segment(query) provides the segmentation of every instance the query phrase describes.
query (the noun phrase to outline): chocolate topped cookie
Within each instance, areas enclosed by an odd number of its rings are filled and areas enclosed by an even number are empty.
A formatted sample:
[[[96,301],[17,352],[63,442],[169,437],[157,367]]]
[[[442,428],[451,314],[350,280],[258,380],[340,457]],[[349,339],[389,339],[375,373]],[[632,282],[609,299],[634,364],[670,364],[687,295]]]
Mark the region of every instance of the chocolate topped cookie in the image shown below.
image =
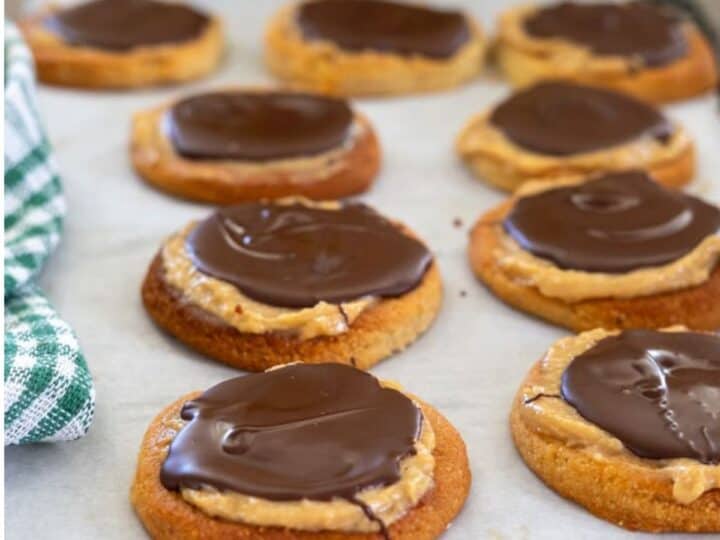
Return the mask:
[[[336,95],[387,95],[438,90],[453,87],[476,75],[482,69],[487,43],[478,23],[460,11],[429,7],[420,2],[381,0],[303,0],[286,5],[271,19],[265,34],[265,60],[271,71],[294,87]]]
[[[154,46],[181,43],[197,39],[209,24],[209,18],[204,14],[186,5],[153,0],[94,0],[50,14],[44,21],[46,28],[62,37],[68,44],[118,51],[128,50],[137,47]]]
[[[337,364],[319,363],[315,365],[289,364],[266,372],[227,380],[202,393],[196,392],[177,400],[154,418],[142,443],[131,494],[132,504],[152,538],[162,540],[275,538],[318,540],[333,538],[412,540],[438,538],[461,509],[469,489],[470,473],[463,441],[453,427],[432,407],[405,394],[396,384],[387,383],[354,368]]]
[[[341,303],[369,296],[394,297],[402,295],[418,285],[432,260],[431,254],[423,244],[400,231],[390,222],[364,204],[346,204],[335,210],[298,204],[282,205],[263,203],[252,203],[221,209],[197,226],[188,236],[187,248],[194,263],[201,272],[233,284],[250,297],[275,306],[296,307],[309,307],[321,302]]]
[[[441,59],[450,57],[470,39],[470,28],[463,13],[381,0],[311,0],[301,4],[297,13],[297,22],[304,38],[309,41],[320,40],[330,41],[345,50],[352,51],[370,50],[405,55],[417,55]]]
[[[590,272],[623,273],[643,268],[660,266],[676,261],[696,248],[705,238],[717,234],[720,227],[720,209],[692,196],[668,190],[654,182],[644,172],[630,171],[604,175],[581,184],[551,189],[519,198],[503,222],[505,230],[522,248],[537,256],[551,261],[560,268]]]
[[[415,453],[415,442],[421,433],[422,415],[418,407],[401,392],[381,386],[375,377],[353,368],[336,364],[303,365],[296,364],[263,373],[231,379],[216,386],[184,405],[181,416],[187,423],[174,439],[161,470],[161,481],[167,489],[213,487],[277,501],[309,499],[326,501],[338,497],[355,503],[355,495],[366,488],[387,486],[401,479],[400,460]]]
[[[470,262],[477,276],[499,297],[512,305],[555,323],[577,331],[599,328],[613,329],[658,328],[680,325],[696,330],[716,330],[720,325],[720,252],[720,209],[695,197],[663,187],[645,172],[629,170],[564,180],[555,186],[538,182],[520,188],[518,194],[481,217],[472,230],[469,251]]]
[[[658,66],[672,62],[687,54],[688,45],[681,25],[682,21],[674,14],[665,9],[644,2],[583,4],[564,2],[557,5],[542,8],[525,20],[525,29],[532,37],[552,39],[564,39],[588,48],[596,55],[617,55],[637,59],[647,66]]]
[[[544,80],[559,79],[616,90],[655,103],[663,103],[690,98],[715,88],[718,77],[711,44],[698,26],[675,11],[655,1],[606,2],[563,2],[546,5],[532,4],[510,8],[501,15],[498,32],[497,63],[514,86],[523,87]]]
[[[633,531],[720,533],[720,356],[720,336],[714,333],[693,332],[681,327],[671,329],[610,331],[599,328],[564,338],[554,343],[530,369],[514,400],[511,415],[511,430],[516,447],[527,464],[545,483],[559,494],[583,506],[596,516]]]
[[[544,80],[526,88],[520,89],[491,109],[474,115],[463,128],[456,142],[457,152],[477,176],[494,185],[512,191],[531,181],[554,183],[576,176],[584,177],[605,172],[638,169],[649,171],[656,181],[670,187],[680,187],[692,180],[695,168],[694,143],[682,125],[671,121],[656,107],[621,92],[563,80]]]
[[[353,112],[346,101],[310,94],[279,92],[249,92],[237,91],[202,94],[184,99],[174,104],[167,114],[169,137],[178,153],[188,158],[262,161],[310,156],[341,147],[348,137],[353,121]]]
[[[672,136],[674,128],[659,110],[632,97],[616,92],[564,82],[556,81],[542,83],[516,93],[495,108],[490,115],[490,123],[503,132],[512,142],[529,151],[547,155],[564,156],[601,150],[621,145],[648,136],[660,141],[666,141]]]
[[[605,338],[575,358],[562,375],[562,395],[584,418],[621,440],[626,447],[639,456],[654,459],[689,458],[707,464],[720,465],[720,339],[717,335],[685,332],[660,332],[648,330],[634,330]]]
[[[97,89],[127,89],[184,82],[200,78],[214,69],[220,60],[224,49],[222,22],[219,18],[182,2],[154,0],[90,0],[79,3],[50,3],[39,12],[19,21],[19,26],[32,52],[38,79],[48,84]]]
[[[219,209],[203,221],[188,225],[166,240],[147,273],[142,292],[145,307],[156,322],[179,339],[214,358],[240,368],[255,371],[294,361],[313,363],[335,361],[364,369],[403,349],[425,331],[438,313],[443,292],[438,269],[429,250],[408,228],[385,218],[364,204],[331,202],[317,203],[300,198],[273,202],[248,203]]]

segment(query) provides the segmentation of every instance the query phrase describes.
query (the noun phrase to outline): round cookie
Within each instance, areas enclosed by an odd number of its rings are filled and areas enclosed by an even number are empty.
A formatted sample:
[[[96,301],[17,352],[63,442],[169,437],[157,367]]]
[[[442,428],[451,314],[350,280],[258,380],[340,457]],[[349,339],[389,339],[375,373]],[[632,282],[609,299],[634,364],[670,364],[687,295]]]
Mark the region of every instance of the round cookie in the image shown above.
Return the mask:
[[[720,436],[711,412],[717,408],[720,366],[720,342],[717,335],[690,333],[678,328],[671,331],[628,330],[621,333],[595,330],[559,341],[533,366],[513,402],[510,423],[515,445],[527,465],[551,488],[564,497],[576,502],[597,516],[627,529],[651,532],[720,532],[720,445],[711,448],[711,440]],[[674,432],[667,425],[668,417],[661,414],[664,399],[676,413]],[[705,425],[705,436],[695,427]]]
[[[133,88],[188,81],[200,78],[214,70],[223,52],[224,42],[221,21],[185,5],[154,0],[92,0],[69,8],[53,8],[20,21],[19,25],[32,51],[39,79],[47,84],[91,88]]]
[[[545,7],[527,6],[510,9],[500,17],[496,59],[513,86],[525,86],[544,79],[562,79],[614,89],[657,103],[661,103],[690,98],[711,90],[717,84],[718,74],[711,47],[699,29],[691,22],[664,8],[641,2],[586,4],[562,2]]]
[[[482,68],[486,46],[485,39],[477,23],[462,13],[382,0],[306,0],[290,4],[278,12],[269,23],[265,38],[265,61],[271,72],[292,86],[338,95],[387,95],[439,90],[454,87],[477,75]]]
[[[152,263],[142,286],[143,305],[157,324],[183,342],[206,355],[239,368],[256,371],[291,361],[311,363],[325,362],[329,358],[364,369],[407,346],[428,328],[439,310],[442,298],[442,285],[438,268],[427,248],[402,226],[393,224],[365,205],[282,201],[278,203],[250,203],[221,209],[199,225],[193,224],[169,239]]]
[[[381,152],[374,130],[365,116],[353,111],[347,101],[317,95],[294,92],[253,89],[229,89],[195,95],[178,101],[135,114],[132,125],[130,152],[134,168],[143,179],[161,190],[187,199],[218,204],[228,204],[254,200],[279,198],[294,195],[320,200],[343,198],[368,190],[380,168]]]
[[[584,182],[573,181],[560,186],[529,185],[508,201],[485,214],[472,229],[468,258],[475,274],[500,298],[513,306],[554,323],[578,331],[596,328],[659,328],[679,323],[700,330],[720,329],[720,305],[715,300],[720,293],[720,210],[694,197],[663,188],[641,172],[620,172],[593,177]]]
[[[502,189],[513,191],[528,181],[542,181],[546,182],[605,171],[633,168],[648,170],[659,182],[672,187],[681,187],[692,179],[695,167],[694,144],[682,126],[673,124],[655,107],[618,92],[561,81],[546,81],[518,91],[490,110],[474,116],[463,129],[456,142],[456,151],[475,175]]]
[[[211,389],[203,396],[195,393],[178,400],[160,413],[147,430],[140,451],[137,470],[131,492],[133,506],[151,536],[156,539],[195,538],[202,531],[203,538],[289,540],[381,540],[384,536],[394,539],[430,540],[439,537],[462,507],[469,491],[470,473],[464,443],[454,427],[432,407],[385,386],[379,393],[366,390],[356,399],[361,377],[373,382],[375,377],[344,366],[323,364],[314,366],[292,365],[261,374],[230,380]],[[276,462],[279,470],[269,468],[268,456],[300,462],[315,459],[312,453],[299,455],[292,450],[306,438],[309,445],[318,445],[329,436],[337,441],[324,446],[324,452],[342,452],[337,459],[323,460],[328,469],[303,466],[304,475],[330,475],[334,464],[351,460],[357,464],[329,482],[304,482],[290,489],[290,503],[298,500],[298,490],[338,490],[341,498],[357,501],[359,482],[377,476],[378,461],[383,467],[381,486],[392,488],[394,483],[402,481],[410,466],[403,468],[398,480],[397,459],[402,458],[400,465],[406,467],[406,459],[397,451],[408,444],[407,436],[400,438],[409,425],[400,414],[403,401],[421,414],[422,434],[409,440],[423,441],[427,429],[434,434],[432,485],[425,490],[421,500],[388,525],[386,532],[350,532],[335,530],[301,530],[276,526],[256,526],[239,521],[210,517],[203,509],[187,501],[185,489],[195,487],[194,478],[211,482],[215,476],[224,482],[238,482],[246,490],[262,489],[264,498],[255,499],[254,506],[259,509],[251,518],[260,520],[259,505],[267,501],[266,497],[281,498],[288,484],[295,483],[291,463]],[[245,454],[226,454],[217,459],[202,424],[212,425],[213,411],[204,412],[203,400],[210,393],[216,396],[214,403],[228,403],[217,392],[226,385],[242,386],[246,391],[235,394],[260,405],[247,410],[249,415],[261,418],[249,425],[269,427],[255,428],[257,435],[248,440]],[[354,416],[345,413],[329,417],[323,413],[324,422],[284,424],[289,439],[272,427],[286,416],[311,418],[315,413],[305,412],[323,404],[323,410],[340,407],[335,400],[365,403],[366,407]],[[278,400],[267,393],[287,387],[287,381],[275,381],[287,369],[305,385],[300,400],[296,393],[286,392],[282,405],[268,416],[261,409]],[[364,423],[376,438],[353,435],[353,426],[374,414],[384,420]],[[243,430],[242,411],[235,407],[233,427],[222,422],[221,430],[233,429],[233,441]],[[369,465],[363,458],[392,443],[394,451]],[[194,441],[208,448],[208,453],[195,457],[185,441]],[[263,389],[258,390],[253,378],[269,376],[273,377]],[[180,415],[188,399],[193,405],[183,427]],[[331,399],[323,399],[322,386],[337,380],[341,394],[334,385],[324,393]],[[255,454],[265,455],[261,469],[254,469]],[[311,501],[322,512],[327,495]],[[272,489],[257,480],[272,477]],[[371,502],[366,511],[368,516],[375,516]],[[220,476],[210,474],[219,468],[226,473]],[[301,415],[293,411],[298,405],[302,407]],[[269,453],[262,450],[268,447],[277,449]],[[311,511],[306,501],[305,515]],[[347,479],[354,472],[356,480]],[[351,448],[353,456],[345,455]]]

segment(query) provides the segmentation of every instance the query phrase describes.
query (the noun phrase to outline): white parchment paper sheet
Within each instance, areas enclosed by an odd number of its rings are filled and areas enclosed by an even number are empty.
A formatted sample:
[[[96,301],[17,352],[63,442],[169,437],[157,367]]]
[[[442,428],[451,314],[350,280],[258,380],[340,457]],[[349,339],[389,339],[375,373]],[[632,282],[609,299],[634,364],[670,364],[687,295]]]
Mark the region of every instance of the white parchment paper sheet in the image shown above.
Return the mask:
[[[97,414],[88,437],[72,443],[6,449],[6,538],[123,540],[146,537],[127,500],[139,443],[148,423],[162,407],[188,391],[205,388],[239,373],[203,358],[156,330],[142,309],[138,290],[147,266],[164,238],[190,220],[206,216],[210,207],[175,200],[146,186],[133,175],[128,158],[128,132],[131,113],[172,97],[222,84],[271,82],[262,65],[262,30],[267,19],[282,1],[216,0],[204,4],[226,18],[229,52],[217,75],[190,86],[127,93],[82,91],[41,87],[40,102],[63,173],[69,208],[64,240],[43,274],[43,285],[61,314],[73,325],[81,340],[97,386]],[[447,291],[441,314],[429,333],[406,351],[374,368],[375,375],[397,380],[441,410],[459,428],[467,444],[474,476],[472,492],[465,509],[445,536],[449,540],[505,539],[650,538],[631,534],[599,520],[555,495],[529,472],[512,447],[507,420],[511,400],[529,365],[556,339],[567,333],[506,307],[475,281],[466,261],[467,230],[479,214],[504,199],[504,195],[473,179],[456,159],[451,145],[465,119],[506,95],[507,87],[493,74],[489,73],[463,88],[435,95],[357,101],[355,105],[373,120],[384,148],[384,165],[376,186],[363,198],[388,215],[404,220],[426,239],[438,257]],[[666,108],[671,116],[684,122],[697,142],[700,168],[692,190],[720,204],[720,121],[716,99],[709,97]],[[517,2],[481,0],[461,2],[489,28],[499,11]],[[455,217],[463,220],[462,228],[453,227]]]

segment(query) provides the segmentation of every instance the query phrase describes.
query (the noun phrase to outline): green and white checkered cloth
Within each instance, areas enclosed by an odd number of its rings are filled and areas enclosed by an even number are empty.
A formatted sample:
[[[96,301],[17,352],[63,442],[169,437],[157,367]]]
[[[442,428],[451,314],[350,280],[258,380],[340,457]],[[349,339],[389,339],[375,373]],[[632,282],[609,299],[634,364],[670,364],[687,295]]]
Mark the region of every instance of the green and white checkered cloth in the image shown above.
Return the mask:
[[[11,24],[5,24],[5,254],[4,258],[5,342],[4,386],[5,444],[21,444],[42,441],[72,440],[84,436],[93,419],[95,393],[88,368],[72,329],[58,316],[34,281],[44,262],[59,241],[65,208],[60,180],[48,141],[37,113],[32,58],[16,27]]]

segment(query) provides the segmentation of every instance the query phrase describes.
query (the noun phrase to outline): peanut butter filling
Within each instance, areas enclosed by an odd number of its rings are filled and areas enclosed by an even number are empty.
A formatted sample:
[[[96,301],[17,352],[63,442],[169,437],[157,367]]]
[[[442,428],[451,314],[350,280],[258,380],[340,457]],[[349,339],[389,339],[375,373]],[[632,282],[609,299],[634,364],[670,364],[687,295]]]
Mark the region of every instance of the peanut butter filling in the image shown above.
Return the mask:
[[[307,500],[278,502],[231,492],[223,492],[210,488],[198,490],[181,489],[183,498],[210,516],[261,526],[272,526],[311,531],[329,530],[348,532],[376,532],[380,529],[378,523],[369,519],[358,505],[339,498],[328,502]],[[435,444],[435,437],[429,423],[424,419],[421,437],[415,443],[416,453],[401,462],[401,479],[396,483],[386,487],[368,489],[357,495],[357,499],[364,503],[376,518],[380,519],[386,527],[401,518],[418,503],[433,485],[434,458],[432,454]]]
[[[720,488],[720,466],[703,464],[696,460],[684,458],[672,459],[644,459],[633,454],[618,439],[586,420],[570,405],[562,399],[560,386],[562,374],[574,358],[590,349],[604,338],[619,333],[598,329],[560,340],[552,346],[539,364],[539,368],[533,370],[521,389],[520,398],[523,404],[520,410],[520,417],[529,428],[562,441],[589,454],[598,461],[618,460],[642,474],[649,474],[672,482],[674,499],[681,504],[690,504],[708,491]],[[664,331],[684,331],[683,327],[674,327]]]
[[[571,302],[602,298],[634,298],[678,290],[699,285],[707,281],[720,260],[720,235],[715,234],[707,237],[688,254],[666,265],[636,270],[618,274],[562,269],[550,261],[538,257],[523,249],[504,230],[500,223],[495,225],[500,241],[494,254],[502,271],[513,280],[525,286],[535,287],[545,296]],[[555,182],[550,186],[543,182],[533,182],[522,187],[518,192],[519,197],[531,195],[550,189],[554,186],[580,184],[582,180],[573,179]]]
[[[499,19],[499,41],[502,46],[509,47],[516,51],[533,57],[538,60],[552,64],[556,70],[555,76],[580,72],[588,73],[594,77],[611,76],[632,72],[637,68],[630,57],[594,54],[591,49],[560,38],[537,38],[529,34],[525,28],[525,21],[537,11],[538,7],[533,5],[527,5],[506,11]]]
[[[674,160],[691,146],[691,141],[683,128],[676,124],[672,137],[664,143],[652,137],[640,137],[631,142],[605,149],[573,155],[557,156],[536,153],[520,147],[508,138],[504,133],[489,122],[489,112],[484,112],[470,120],[457,139],[456,148],[461,157],[471,162],[475,160],[489,159],[513,171],[518,175],[540,181],[546,176],[555,178],[557,174],[580,173],[611,169],[618,170],[637,167],[650,167]]]
[[[422,428],[413,445],[414,452],[399,462],[400,479],[386,486],[367,488],[357,493],[354,498],[360,505],[338,496],[328,500],[272,500],[228,490],[221,490],[207,486],[192,489],[180,487],[182,498],[207,515],[257,526],[277,527],[308,531],[334,531],[364,533],[378,532],[400,519],[415,506],[433,488],[435,436],[431,424],[422,417]],[[180,417],[172,427],[171,439],[186,425]],[[381,386],[402,392],[402,388],[394,382],[380,381]],[[270,371],[281,369],[294,364],[274,367]]]
[[[213,170],[213,180],[233,184],[244,181],[256,182],[258,177],[280,175],[287,175],[296,184],[311,183],[331,176],[342,169],[344,156],[363,135],[368,128],[367,120],[357,114],[344,143],[338,148],[314,155],[257,162],[234,160],[196,160],[184,158],[176,152],[167,134],[166,113],[171,105],[166,105],[140,113],[135,118],[135,129],[145,142],[141,149],[144,159],[150,163],[163,161],[178,168],[181,174],[197,174],[202,176]]]
[[[273,332],[285,332],[303,339],[341,334],[348,331],[350,326],[364,310],[374,304],[376,299],[372,297],[361,298],[355,301],[336,304],[321,302],[309,308],[287,308],[268,305],[254,300],[245,295],[233,285],[202,273],[195,267],[187,251],[186,238],[196,224],[192,223],[180,232],[172,236],[165,244],[161,253],[165,278],[169,284],[181,291],[186,300],[217,316],[226,323],[244,333],[259,334]]]

